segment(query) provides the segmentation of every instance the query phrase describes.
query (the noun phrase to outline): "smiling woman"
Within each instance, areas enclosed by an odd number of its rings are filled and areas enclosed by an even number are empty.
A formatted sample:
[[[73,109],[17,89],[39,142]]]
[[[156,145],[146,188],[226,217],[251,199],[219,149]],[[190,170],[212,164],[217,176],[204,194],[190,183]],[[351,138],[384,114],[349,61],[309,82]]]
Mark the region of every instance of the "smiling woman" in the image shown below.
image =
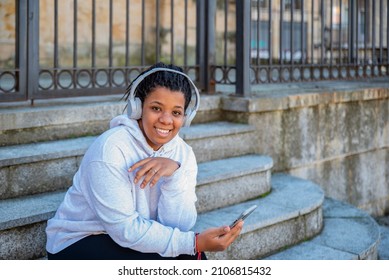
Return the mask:
[[[158,63],[139,75],[128,88],[125,96],[128,103],[127,114],[115,117],[110,124],[111,128],[98,137],[85,154],[79,169],[74,177],[73,183],[54,217],[48,221],[46,230],[48,259],[187,259],[206,258],[204,251],[223,251],[238,237],[243,225],[242,220],[233,228],[226,226],[208,229],[199,234],[190,230],[196,222],[197,214],[195,204],[197,198],[195,192],[197,173],[196,159],[191,147],[184,142],[178,134],[181,126],[188,126],[195,115],[199,105],[199,93],[192,81],[181,69],[175,66]],[[192,88],[195,93],[195,103],[191,106]]]

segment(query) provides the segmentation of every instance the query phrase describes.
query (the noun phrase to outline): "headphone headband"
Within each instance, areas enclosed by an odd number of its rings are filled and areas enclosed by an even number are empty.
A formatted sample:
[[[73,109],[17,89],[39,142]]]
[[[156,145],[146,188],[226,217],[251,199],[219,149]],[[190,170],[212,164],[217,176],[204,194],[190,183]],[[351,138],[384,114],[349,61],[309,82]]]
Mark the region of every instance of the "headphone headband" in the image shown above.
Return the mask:
[[[188,75],[180,71],[174,69],[158,67],[157,68],[153,68],[137,77],[132,83],[128,100],[128,114],[130,118],[137,119],[141,118],[142,110],[142,106],[141,102],[139,98],[135,96],[135,91],[139,84],[148,76],[156,72],[162,72],[162,71],[175,73],[185,77],[188,80],[195,92],[195,96],[196,98],[194,106],[192,108],[188,107],[185,113],[186,117],[185,118],[184,126],[189,126],[191,122],[195,116],[200,104],[200,95],[198,90],[194,83]]]

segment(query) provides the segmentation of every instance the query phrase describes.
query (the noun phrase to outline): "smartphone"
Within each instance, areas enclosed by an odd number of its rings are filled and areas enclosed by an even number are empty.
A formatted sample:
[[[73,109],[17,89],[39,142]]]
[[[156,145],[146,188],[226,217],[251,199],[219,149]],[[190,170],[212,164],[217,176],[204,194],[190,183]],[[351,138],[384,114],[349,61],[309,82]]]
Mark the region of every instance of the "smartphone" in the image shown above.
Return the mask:
[[[245,220],[257,207],[257,205],[254,205],[252,206],[240,214],[240,215],[232,224],[231,222],[230,228],[232,228],[237,224],[239,220]]]

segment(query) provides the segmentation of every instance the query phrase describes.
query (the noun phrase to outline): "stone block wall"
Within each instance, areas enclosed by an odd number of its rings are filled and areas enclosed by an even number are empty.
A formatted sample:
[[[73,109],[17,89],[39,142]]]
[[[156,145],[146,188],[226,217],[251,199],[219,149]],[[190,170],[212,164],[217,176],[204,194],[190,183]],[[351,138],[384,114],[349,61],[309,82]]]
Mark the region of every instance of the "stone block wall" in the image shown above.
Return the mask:
[[[272,156],[274,163],[274,171],[286,172],[315,182],[322,186],[327,196],[348,202],[366,211],[373,216],[379,216],[389,212],[389,88],[386,83],[374,87],[370,84],[355,83],[350,86],[340,90],[334,89],[323,89],[315,91],[303,90],[299,92],[277,91],[256,93],[254,98],[240,99],[232,97],[226,97],[222,100],[224,109],[228,111],[228,118],[250,123],[256,126],[256,152]]]

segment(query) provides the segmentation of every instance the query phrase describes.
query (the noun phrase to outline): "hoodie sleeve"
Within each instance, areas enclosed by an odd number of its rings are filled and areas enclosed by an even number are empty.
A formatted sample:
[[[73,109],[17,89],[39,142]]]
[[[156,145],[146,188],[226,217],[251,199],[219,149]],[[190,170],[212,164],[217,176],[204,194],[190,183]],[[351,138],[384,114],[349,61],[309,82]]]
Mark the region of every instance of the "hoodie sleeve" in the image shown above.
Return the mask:
[[[197,164],[192,149],[187,160],[181,163],[180,167],[171,177],[166,177],[161,188],[161,196],[158,205],[158,221],[165,225],[178,228],[183,231],[188,231],[195,225],[197,214],[195,203],[197,199],[195,192],[197,173]]]
[[[143,252],[154,252],[166,257],[173,257],[182,254],[193,254],[194,237],[194,233],[189,231],[182,231],[172,226],[164,225],[156,221],[148,220],[141,217],[135,209],[131,184],[129,183],[127,170],[125,168],[109,163],[101,161],[91,161],[85,168],[82,185],[83,185],[85,197],[92,210],[99,219],[106,231],[119,245]]]

